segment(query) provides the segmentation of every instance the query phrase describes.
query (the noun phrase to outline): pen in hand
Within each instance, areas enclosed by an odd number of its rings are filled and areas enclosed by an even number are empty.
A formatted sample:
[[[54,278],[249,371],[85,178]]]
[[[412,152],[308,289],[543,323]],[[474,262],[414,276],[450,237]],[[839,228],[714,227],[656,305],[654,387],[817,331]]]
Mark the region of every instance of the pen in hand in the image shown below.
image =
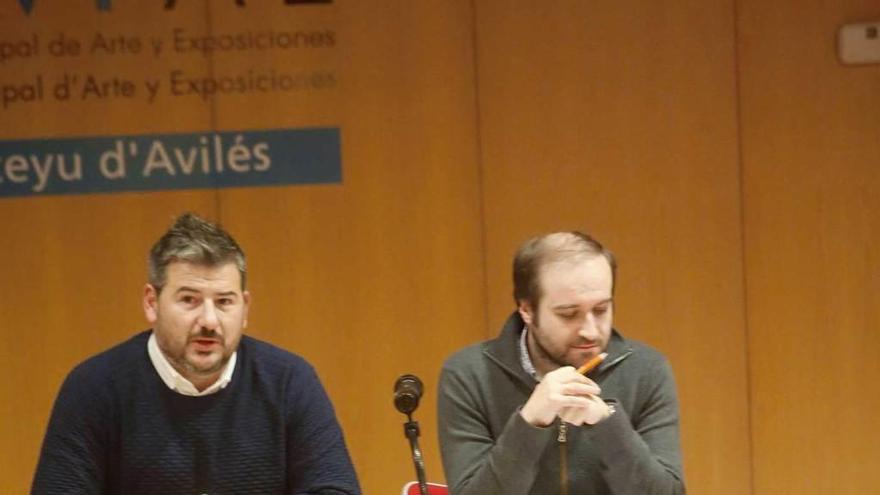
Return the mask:
[[[607,356],[607,352],[604,352],[590,359],[577,370],[578,373],[584,375],[588,373],[602,363]]]

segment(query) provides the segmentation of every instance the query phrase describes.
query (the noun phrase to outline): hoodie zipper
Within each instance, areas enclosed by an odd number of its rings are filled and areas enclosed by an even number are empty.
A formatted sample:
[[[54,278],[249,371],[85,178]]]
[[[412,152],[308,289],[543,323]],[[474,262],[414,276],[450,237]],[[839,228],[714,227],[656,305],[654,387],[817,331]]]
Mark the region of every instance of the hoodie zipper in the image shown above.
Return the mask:
[[[564,421],[560,420],[557,439],[560,449],[560,495],[568,495],[568,472],[567,449],[567,426]]]

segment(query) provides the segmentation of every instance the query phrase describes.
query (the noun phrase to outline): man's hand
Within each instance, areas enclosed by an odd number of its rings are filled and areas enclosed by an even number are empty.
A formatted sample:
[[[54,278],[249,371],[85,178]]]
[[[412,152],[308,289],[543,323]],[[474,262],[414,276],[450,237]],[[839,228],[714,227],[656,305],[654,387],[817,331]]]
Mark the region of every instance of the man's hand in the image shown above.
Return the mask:
[[[609,406],[599,397],[595,395],[591,395],[587,397],[593,404],[585,408],[577,407],[571,407],[562,409],[558,414],[562,421],[579,426],[585,424],[593,425],[606,418],[611,414]]]
[[[568,422],[576,425],[587,424],[594,424],[608,416],[608,407],[598,396],[601,391],[597,384],[579,373],[572,366],[566,366],[553,371],[545,375],[519,413],[530,425],[542,427],[552,424],[557,416]]]

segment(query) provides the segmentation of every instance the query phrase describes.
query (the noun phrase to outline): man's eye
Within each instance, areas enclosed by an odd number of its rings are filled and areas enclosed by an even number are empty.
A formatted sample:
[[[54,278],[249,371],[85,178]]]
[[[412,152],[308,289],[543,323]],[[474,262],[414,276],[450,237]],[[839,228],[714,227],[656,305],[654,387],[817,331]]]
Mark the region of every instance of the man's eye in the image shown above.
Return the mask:
[[[561,318],[566,319],[572,319],[576,317],[578,313],[574,312],[570,312],[572,313],[560,313],[558,314]]]
[[[593,313],[597,315],[601,315],[606,313],[608,311],[608,307],[606,306],[602,306],[604,307],[597,307],[593,309]]]
[[[181,302],[185,304],[193,304],[196,302],[196,298],[193,296],[187,295],[185,295],[180,298]]]
[[[231,298],[222,298],[218,300],[218,305],[223,306],[228,306],[233,304],[234,302],[235,301]]]

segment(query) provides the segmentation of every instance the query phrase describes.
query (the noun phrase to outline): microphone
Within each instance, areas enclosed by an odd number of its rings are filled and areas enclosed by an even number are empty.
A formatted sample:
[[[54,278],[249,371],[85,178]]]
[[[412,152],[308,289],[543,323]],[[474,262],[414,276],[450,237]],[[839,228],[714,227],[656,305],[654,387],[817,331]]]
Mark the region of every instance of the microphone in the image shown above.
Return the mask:
[[[421,495],[427,495],[428,491],[425,473],[423,456],[418,444],[418,439],[420,432],[418,422],[412,420],[412,414],[417,408],[423,392],[423,384],[417,376],[410,374],[403,374],[396,380],[394,387],[394,403],[397,410],[406,415],[408,420],[404,425],[404,434],[409,441]]]
[[[423,392],[423,385],[420,379],[414,375],[406,374],[399,377],[395,383],[394,388],[394,402],[395,406],[399,412],[409,415],[417,409],[420,398]]]

